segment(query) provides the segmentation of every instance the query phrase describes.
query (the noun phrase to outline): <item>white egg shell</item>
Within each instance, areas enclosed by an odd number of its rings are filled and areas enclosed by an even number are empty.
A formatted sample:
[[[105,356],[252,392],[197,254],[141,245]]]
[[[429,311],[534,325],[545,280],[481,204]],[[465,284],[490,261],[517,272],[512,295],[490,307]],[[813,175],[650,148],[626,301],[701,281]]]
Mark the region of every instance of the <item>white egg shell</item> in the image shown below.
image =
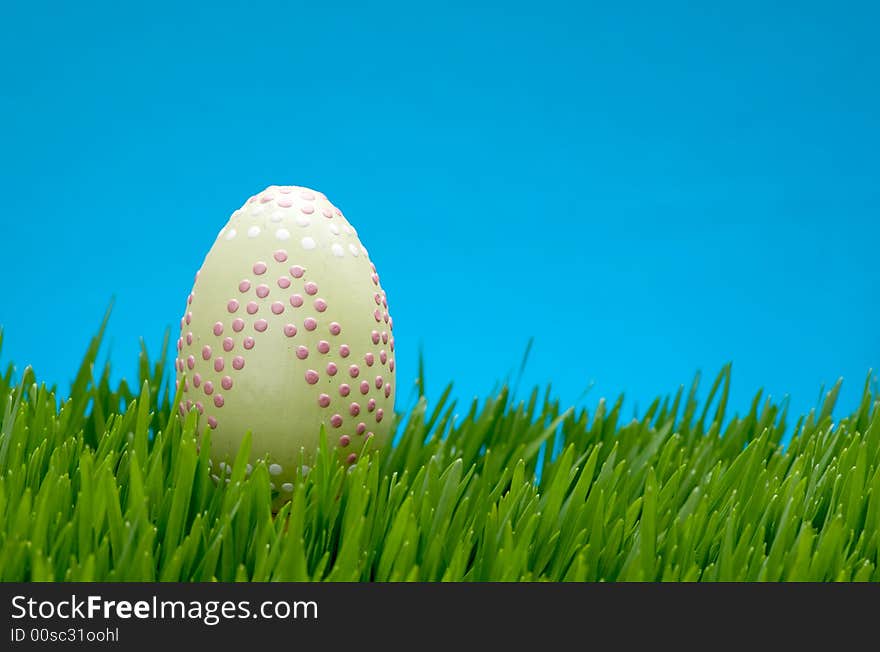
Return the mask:
[[[183,385],[180,413],[198,409],[200,428],[212,428],[212,459],[222,473],[235,456],[246,430],[252,432],[251,462],[266,459],[276,490],[290,494],[297,467],[314,459],[322,424],[342,459],[353,464],[367,437],[381,443],[388,437],[396,390],[393,324],[376,269],[350,223],[322,193],[298,186],[270,186],[235,211],[205,258],[189,296],[177,345],[177,381]]]

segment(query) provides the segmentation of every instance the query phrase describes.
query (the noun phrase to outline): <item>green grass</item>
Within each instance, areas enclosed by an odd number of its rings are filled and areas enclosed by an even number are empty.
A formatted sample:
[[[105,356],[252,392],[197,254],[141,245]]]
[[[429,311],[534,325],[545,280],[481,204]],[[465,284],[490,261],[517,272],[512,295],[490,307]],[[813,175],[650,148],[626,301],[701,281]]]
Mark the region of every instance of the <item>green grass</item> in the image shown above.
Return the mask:
[[[608,580],[880,580],[880,401],[867,383],[858,410],[834,424],[831,415],[839,385],[829,392],[822,406],[791,426],[792,439],[784,447],[786,409],[756,397],[747,415],[725,417],[731,370],[725,367],[700,405],[694,388],[654,402],[640,420],[624,421],[620,402],[600,402],[594,411],[564,411],[546,390],[517,401],[507,387],[457,413],[448,392],[432,407],[422,397],[409,413],[398,415],[398,445],[361,460],[347,473],[324,447],[309,474],[298,479],[293,500],[273,516],[268,471],[261,462],[246,476],[247,439],[226,482],[215,486],[208,463],[208,446],[196,447],[194,413],[184,420],[170,409],[169,374],[142,351],[137,392],[124,383],[111,387],[109,369],[93,370],[101,335],[92,342],[67,399],[58,407],[54,389],[38,384],[30,368],[14,383],[11,365],[0,380],[0,579],[7,581],[96,580],[166,581],[313,580]]]

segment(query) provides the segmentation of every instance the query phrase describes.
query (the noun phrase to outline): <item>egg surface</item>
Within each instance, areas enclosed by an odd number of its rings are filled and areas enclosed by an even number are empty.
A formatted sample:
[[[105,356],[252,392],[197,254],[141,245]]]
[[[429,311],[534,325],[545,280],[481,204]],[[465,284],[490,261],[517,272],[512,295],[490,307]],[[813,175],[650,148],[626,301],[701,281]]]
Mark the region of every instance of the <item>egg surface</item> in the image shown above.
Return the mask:
[[[353,464],[368,437],[382,443],[389,433],[396,389],[393,326],[379,276],[353,226],[322,193],[299,186],[269,186],[235,211],[207,254],[188,297],[177,346],[177,382],[183,384],[179,412],[199,411],[199,429],[212,428],[212,458],[216,468],[227,471],[247,430],[252,432],[251,461],[266,460],[274,486],[283,496],[292,492],[297,467],[315,456],[322,424],[343,461]]]

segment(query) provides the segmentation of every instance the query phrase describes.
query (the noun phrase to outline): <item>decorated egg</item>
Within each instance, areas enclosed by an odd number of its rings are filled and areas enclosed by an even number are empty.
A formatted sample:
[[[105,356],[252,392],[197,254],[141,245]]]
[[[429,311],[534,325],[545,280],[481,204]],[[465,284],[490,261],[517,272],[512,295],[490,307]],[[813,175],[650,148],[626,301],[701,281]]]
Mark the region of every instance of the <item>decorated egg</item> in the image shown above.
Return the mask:
[[[182,382],[180,413],[198,410],[200,432],[210,427],[214,467],[227,472],[247,431],[252,432],[251,461],[265,459],[274,485],[283,498],[292,492],[297,467],[312,460],[317,449],[322,425],[344,463],[354,464],[367,438],[376,437],[370,448],[388,438],[395,395],[395,350],[393,323],[376,268],[352,225],[322,193],[298,186],[270,186],[237,209],[218,235],[198,272],[186,305],[177,346],[176,368],[178,387]]]

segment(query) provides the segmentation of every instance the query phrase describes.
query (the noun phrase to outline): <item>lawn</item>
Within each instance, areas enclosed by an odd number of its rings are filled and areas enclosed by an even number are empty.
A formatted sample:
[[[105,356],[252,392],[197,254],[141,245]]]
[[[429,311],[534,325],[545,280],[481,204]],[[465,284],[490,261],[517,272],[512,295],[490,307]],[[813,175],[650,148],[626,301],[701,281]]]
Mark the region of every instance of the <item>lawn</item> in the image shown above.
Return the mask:
[[[507,386],[468,407],[451,404],[448,391],[433,405],[422,396],[410,411],[396,415],[396,445],[363,457],[348,472],[324,446],[310,471],[298,477],[293,498],[274,515],[269,473],[261,462],[247,475],[248,441],[246,437],[226,483],[212,479],[208,445],[196,446],[194,410],[183,420],[174,409],[173,373],[163,365],[165,350],[152,362],[142,349],[137,383],[111,385],[109,367],[95,368],[103,328],[90,345],[67,398],[58,401],[56,388],[43,386],[28,367],[14,377],[11,363],[0,379],[0,581],[234,581],[301,580],[372,581],[430,580],[675,581],[880,580],[880,404],[876,390],[867,383],[858,410],[842,419],[831,418],[839,385],[809,414],[795,419],[758,393],[745,415],[730,415],[726,405],[732,372],[727,366],[707,388],[694,385],[653,402],[639,419],[624,419],[620,399],[577,410],[565,409],[547,388],[519,397]]]

